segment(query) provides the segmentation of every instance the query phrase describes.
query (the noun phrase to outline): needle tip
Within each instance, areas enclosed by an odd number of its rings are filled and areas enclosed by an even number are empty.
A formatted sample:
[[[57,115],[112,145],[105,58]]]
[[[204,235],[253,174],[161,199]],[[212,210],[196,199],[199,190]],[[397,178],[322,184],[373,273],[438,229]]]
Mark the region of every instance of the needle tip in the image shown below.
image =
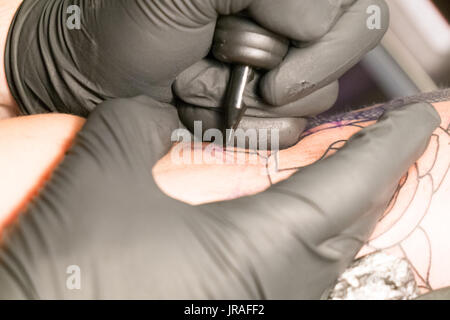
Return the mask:
[[[227,146],[231,146],[233,141],[236,130],[238,127],[245,112],[245,108],[238,109],[236,108],[229,108],[227,114],[227,124],[225,132],[225,142]]]
[[[225,135],[225,146],[232,146],[233,144],[234,134],[234,130],[232,129],[227,129]]]

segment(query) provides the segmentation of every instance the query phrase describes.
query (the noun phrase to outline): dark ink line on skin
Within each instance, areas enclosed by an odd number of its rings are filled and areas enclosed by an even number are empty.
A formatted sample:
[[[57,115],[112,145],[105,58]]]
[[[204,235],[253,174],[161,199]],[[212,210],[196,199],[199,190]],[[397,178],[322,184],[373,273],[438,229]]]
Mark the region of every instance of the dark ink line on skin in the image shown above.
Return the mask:
[[[275,165],[276,167],[274,168],[279,168],[279,158],[280,152],[278,151],[276,152],[275,161]]]
[[[372,121],[375,121],[373,120],[367,119],[365,120],[359,120],[352,123],[345,123],[345,124],[340,122],[340,124],[338,125],[333,126],[325,128],[312,132],[310,131],[313,129],[317,127],[318,126],[316,126],[305,131],[305,132],[301,137],[299,140],[299,142],[303,140],[305,138],[312,135],[317,133],[320,132],[332,129],[345,127],[347,126],[365,123]],[[326,124],[331,124],[327,122]]]
[[[345,143],[349,140],[339,140],[334,142],[325,150],[325,151],[321,157],[316,161],[315,162],[321,161],[321,160],[325,159],[330,152],[331,151],[338,151],[341,149],[334,146],[340,143]],[[301,167],[296,167],[286,168],[278,170],[278,172],[283,172],[288,171],[299,170],[305,167],[306,166],[299,166]],[[331,128],[326,128],[329,129],[333,129]]]
[[[434,103],[448,101],[450,98],[450,88],[438,91],[418,94],[413,96],[396,99],[382,105],[368,109],[367,108],[359,111],[353,111],[332,115],[320,115],[309,118],[309,122],[306,130],[309,130],[324,124],[330,123],[360,120],[371,121],[378,120],[386,111],[399,108],[408,104],[423,103]],[[447,130],[450,130],[450,125]]]
[[[348,126],[356,127],[362,129],[366,128],[365,127],[355,124],[351,124]]]
[[[278,170],[278,172],[285,172],[290,171],[299,170],[305,167],[295,167],[293,168],[286,168]]]
[[[441,126],[439,128],[445,133],[450,136],[450,124],[449,127],[447,130],[445,129]]]
[[[230,150],[226,148],[222,148],[223,152],[230,154],[242,154],[251,155],[255,155],[259,156],[259,153],[255,151],[249,150]]]
[[[259,157],[265,160],[269,160],[270,158],[270,156],[267,156],[263,155],[258,151],[256,152],[255,152]]]
[[[420,279],[425,285],[425,286],[422,285],[418,286],[425,289],[431,291],[432,289],[429,283],[420,273],[411,261],[408,256],[402,245],[400,243],[399,248],[403,254],[405,259],[407,260],[410,266],[413,270],[414,272]]]
[[[394,207],[398,199],[398,197],[400,193],[400,191],[406,183],[407,180],[409,176],[409,173],[406,173],[406,174],[399,184],[397,185],[395,193],[394,193],[389,202],[388,207],[389,208],[390,208]],[[379,220],[380,223],[385,217],[389,215],[390,211],[391,210],[386,210],[382,217]]]
[[[269,183],[269,185],[271,188],[274,184],[270,173],[269,162],[271,161],[267,160],[266,163],[266,171]]]
[[[384,249],[388,249],[393,247],[396,245],[400,245],[401,241],[402,242],[411,236],[420,226],[426,216],[427,216],[434,194],[432,194],[430,198],[429,200],[428,198],[428,204],[426,207],[426,209],[422,216],[417,223],[412,229],[403,239],[399,241],[395,244]],[[411,202],[409,203],[408,208],[409,210],[409,206],[414,198],[415,198],[417,189],[420,182],[420,180],[418,180],[417,187],[413,197],[411,198]],[[417,163],[416,166],[417,168]]]
[[[431,184],[432,189],[432,193],[431,197],[433,197],[435,193],[435,183],[433,178],[431,174],[428,174],[424,177],[422,178],[429,177]]]
[[[409,201],[409,202],[406,207],[402,212],[400,216],[393,222],[390,228],[381,234],[376,237],[373,238],[369,241],[373,241],[384,235],[385,233],[389,232],[392,228],[394,226],[400,221],[409,209],[412,203],[413,202],[418,191],[420,179],[419,181],[418,179],[414,190],[413,195]],[[383,248],[388,249],[400,244],[403,241],[411,234],[409,234],[406,236],[401,240],[388,247]],[[426,214],[430,205],[428,205],[428,207],[425,213],[426,216]],[[416,170],[417,172],[417,164],[415,164]],[[421,220],[422,222],[423,216],[420,220],[419,224],[420,224]],[[415,230],[415,229],[416,228],[412,229]]]
[[[450,168],[450,163],[449,166],[448,166],[446,171],[444,175],[444,177],[439,184],[436,189],[435,191],[434,189],[433,195],[439,191],[440,187],[441,187],[445,180],[445,177],[449,174]]]
[[[434,137],[437,139],[437,150],[436,150],[432,165],[430,166],[429,170],[422,175],[423,176],[419,176],[418,175],[419,179],[423,178],[428,175],[430,175],[431,172],[434,168],[437,162],[438,154],[439,156],[440,146],[440,138],[438,135],[434,134],[431,136]],[[431,175],[430,178],[432,179]]]
[[[349,141],[347,140],[337,140],[328,147],[328,148],[319,160],[320,161],[324,159],[330,152],[330,151],[335,150],[333,151],[338,151],[341,149],[335,146],[342,143],[345,144]]]
[[[429,250],[429,256],[427,269],[426,278],[428,285],[429,283],[430,275],[431,271],[432,261],[432,247],[430,238],[428,234],[425,229],[421,226],[420,227],[419,225],[418,230],[422,231],[426,239]]]

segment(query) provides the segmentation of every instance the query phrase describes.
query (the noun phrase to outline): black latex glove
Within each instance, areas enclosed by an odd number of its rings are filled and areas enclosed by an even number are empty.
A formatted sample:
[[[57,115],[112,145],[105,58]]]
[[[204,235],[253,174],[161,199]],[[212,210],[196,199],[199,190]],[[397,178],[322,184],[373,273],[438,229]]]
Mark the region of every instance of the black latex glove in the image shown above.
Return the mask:
[[[315,115],[334,105],[338,92],[337,79],[371,49],[376,46],[387,29],[389,21],[388,9],[383,0],[136,0],[95,1],[81,0],[25,0],[12,26],[6,54],[6,68],[9,86],[22,111],[27,114],[56,111],[86,116],[100,103],[106,99],[131,97],[144,94],[162,102],[172,102],[172,85],[179,75],[175,88],[177,95],[186,102],[197,106],[210,107],[217,111],[227,83],[228,67],[205,59],[210,49],[218,15],[228,15],[247,9],[251,17],[263,26],[295,41],[284,62],[261,79],[257,78],[250,87],[245,101],[251,108],[243,122],[244,126],[258,129],[268,124],[260,118],[271,118],[273,127],[282,128],[280,146],[284,147],[296,143],[307,122],[299,117]],[[194,120],[204,120],[204,131],[210,127],[222,127],[223,118],[219,119],[220,125],[211,120],[221,116],[208,110],[180,107],[180,117],[189,128]],[[65,24],[74,12],[67,14],[67,7],[77,4],[81,9],[81,29],[70,30]],[[370,30],[367,26],[368,9],[372,4],[380,7],[381,29]],[[264,100],[257,95],[260,91]]]
[[[176,201],[162,193],[153,180],[152,167],[169,149],[172,130],[177,129],[176,110],[147,97],[143,97],[115,100],[103,103],[93,112],[63,161],[43,190],[8,232],[0,252],[0,298],[138,298],[233,299],[262,298],[277,299],[320,298],[349,264],[368,237],[387,206],[400,178],[425,149],[432,133],[439,124],[439,117],[432,107],[425,103],[414,104],[386,113],[378,123],[359,132],[336,154],[301,170],[289,180],[283,182],[260,194],[222,203],[192,206]],[[66,286],[67,268],[73,265],[79,266],[81,271],[81,290],[68,290]]]

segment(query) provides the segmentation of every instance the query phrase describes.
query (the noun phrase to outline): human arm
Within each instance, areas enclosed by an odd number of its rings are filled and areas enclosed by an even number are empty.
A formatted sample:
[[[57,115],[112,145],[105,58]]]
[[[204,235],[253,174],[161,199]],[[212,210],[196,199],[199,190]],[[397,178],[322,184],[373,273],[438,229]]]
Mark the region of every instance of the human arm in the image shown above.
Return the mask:
[[[148,98],[112,101],[94,113],[78,136],[76,143],[29,209],[18,217],[16,226],[9,229],[2,251],[2,288],[15,288],[20,297],[37,298],[59,297],[70,298],[140,297],[156,298],[319,298],[351,261],[386,207],[400,177],[425,149],[431,134],[439,122],[435,111],[428,104],[416,104],[389,111],[377,124],[362,131],[335,155],[303,169],[290,179],[258,195],[225,202],[198,206],[188,206],[172,199],[161,193],[152,178],[151,168],[167,149],[170,128],[176,129],[176,123],[156,124],[153,119],[177,119],[170,116],[170,109]],[[83,290],[74,292],[66,289],[63,275],[68,265],[78,264],[86,273]],[[414,136],[409,134],[411,126],[417,128]],[[124,105],[139,113],[125,112]],[[392,150],[397,151],[397,157],[391,161]],[[17,263],[28,267],[18,269]],[[4,289],[7,298],[11,291]]]

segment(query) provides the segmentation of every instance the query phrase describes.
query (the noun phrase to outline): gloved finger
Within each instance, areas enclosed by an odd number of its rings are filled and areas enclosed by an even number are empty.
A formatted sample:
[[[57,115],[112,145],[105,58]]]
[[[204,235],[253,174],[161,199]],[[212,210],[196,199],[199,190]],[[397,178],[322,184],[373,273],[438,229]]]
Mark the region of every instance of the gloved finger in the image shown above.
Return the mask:
[[[298,142],[301,135],[307,127],[307,120],[303,118],[287,117],[262,117],[244,116],[241,121],[238,127],[246,132],[250,129],[259,132],[267,131],[267,141],[258,141],[258,147],[260,150],[278,148],[285,149],[292,146]],[[197,138],[206,142],[212,141],[214,137],[207,138],[206,132],[211,129],[219,129],[223,127],[224,117],[223,113],[218,108],[202,108],[180,102],[177,106],[180,119],[183,124],[188,129],[195,134]],[[271,146],[272,137],[272,129],[277,129],[277,140],[278,146]],[[240,145],[238,147],[255,148],[255,145],[249,145],[247,140],[244,147]],[[198,120],[201,125],[200,130],[195,125]]]
[[[228,244],[237,250],[247,248],[247,262],[256,283],[264,283],[264,296],[268,298],[319,298],[331,286],[338,276],[351,262],[357,252],[368,238],[376,223],[386,208],[400,178],[425,150],[432,133],[440,122],[439,116],[429,103],[420,103],[403,107],[386,113],[377,124],[364,129],[352,137],[343,149],[332,156],[302,169],[290,179],[279,184],[261,194],[228,202],[203,206],[209,215],[225,221],[224,225],[232,226],[236,236],[227,238]]]
[[[272,31],[285,36],[293,40],[304,41],[310,41],[318,39],[327,33],[340,17],[346,8],[355,2],[355,0],[336,0],[332,1],[326,0],[285,0],[281,2],[276,0],[262,0],[258,1],[253,1],[250,5],[248,10],[253,19],[257,21],[262,26]]]
[[[155,251],[166,253],[162,240],[170,238],[161,237],[160,229],[166,235],[174,230],[174,213],[180,211],[178,203],[164,195],[153,180],[152,167],[171,147],[171,134],[178,126],[178,118],[174,107],[144,96],[134,98],[110,100],[100,104],[90,115],[61,164],[54,171],[51,178],[24,214],[20,215],[14,230],[8,233],[0,252],[0,297],[36,299],[100,299],[106,292],[109,297],[125,296],[128,290],[115,280],[112,288],[107,285],[113,277],[124,278],[119,270],[127,270],[126,274],[144,274],[154,267],[150,273],[154,276],[149,285],[137,286],[145,292],[138,296],[161,296],[168,291],[155,289],[156,278],[161,265],[153,262],[167,260],[155,258]],[[54,276],[60,272],[64,273],[73,263],[82,270],[88,285],[81,290],[69,290],[64,277]],[[100,276],[91,277],[92,270],[109,270]],[[144,273],[136,270],[143,266]]]
[[[389,10],[384,0],[357,0],[342,16],[330,31],[320,39],[303,48],[291,48],[284,60],[279,66],[265,75],[261,81],[261,94],[268,103],[275,105],[283,105],[299,99],[335,81],[359,61],[364,55],[375,47],[380,41],[389,26]],[[369,28],[368,23],[370,16],[367,12],[370,7],[380,14],[374,18],[379,18],[380,24],[375,25],[375,29]]]
[[[86,149],[80,163],[93,161],[93,165],[98,164],[102,167],[107,167],[107,164],[116,164],[116,167],[122,167],[126,170],[137,168],[151,168],[162,156],[166,154],[172,145],[171,138],[172,132],[177,129],[179,124],[176,110],[173,106],[159,102],[147,96],[141,96],[133,98],[116,99],[103,102],[90,115],[85,125],[76,138],[78,150]],[[139,165],[132,161],[143,161]]]
[[[209,108],[223,108],[223,102],[230,75],[230,70],[227,65],[214,60],[206,59],[193,65],[176,78],[173,88],[174,92],[178,98],[191,105]],[[332,107],[337,99],[339,86],[337,81],[321,89],[306,97],[284,105],[274,106],[267,104],[261,97],[259,90],[259,82],[262,76],[261,72],[256,74],[255,78],[247,84],[244,94],[244,103],[248,108],[245,115],[252,117],[270,118],[283,117],[303,117],[316,115],[325,111]],[[181,117],[190,121],[196,121],[201,120],[201,113],[206,111],[202,108],[195,115],[199,117],[189,119],[185,116]],[[185,108],[179,111],[184,112]]]
[[[228,15],[240,12],[246,8],[253,0],[180,0],[158,1],[135,1],[135,5],[141,8],[146,12],[148,16],[155,16],[164,21],[168,22],[181,21],[182,17],[186,18],[185,25],[195,27],[193,24],[202,25],[206,25],[216,20],[219,15]]]
[[[198,11],[205,12],[206,9],[210,14],[213,19],[217,19],[217,15],[230,15],[241,11],[247,8],[255,0],[201,0],[189,1],[186,2],[193,2],[195,6],[200,10]]]
[[[206,24],[215,20],[220,15],[229,15],[237,13],[248,8],[252,17],[262,25],[273,31],[295,40],[310,41],[318,38],[324,35],[336,21],[345,9],[356,0],[336,0],[332,1],[326,0],[286,0],[281,3],[274,0],[211,0],[193,0],[188,1],[184,0],[160,1],[152,1],[148,3],[149,8],[153,10],[157,9],[162,12],[178,12],[187,17],[191,21]]]

